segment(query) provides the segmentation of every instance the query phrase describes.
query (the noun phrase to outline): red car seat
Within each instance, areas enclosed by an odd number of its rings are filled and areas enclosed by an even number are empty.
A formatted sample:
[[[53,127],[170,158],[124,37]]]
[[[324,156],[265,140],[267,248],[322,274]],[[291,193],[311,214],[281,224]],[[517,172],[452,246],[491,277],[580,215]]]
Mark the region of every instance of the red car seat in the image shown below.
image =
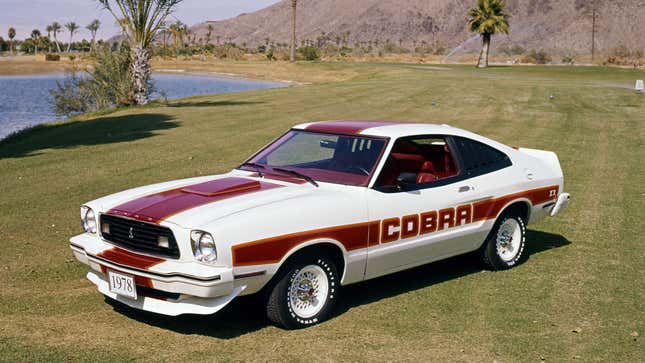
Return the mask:
[[[420,172],[417,175],[416,183],[418,184],[427,183],[438,180],[438,177],[434,174],[435,170],[434,165],[431,161],[426,161],[422,164]]]

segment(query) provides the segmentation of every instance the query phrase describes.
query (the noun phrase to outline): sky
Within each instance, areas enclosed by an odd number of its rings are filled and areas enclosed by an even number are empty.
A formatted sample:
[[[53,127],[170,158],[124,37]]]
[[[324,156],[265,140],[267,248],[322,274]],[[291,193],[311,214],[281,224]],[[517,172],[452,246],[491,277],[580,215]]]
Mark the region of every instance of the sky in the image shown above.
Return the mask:
[[[102,24],[98,34],[99,38],[108,38],[116,34],[118,30],[112,15],[102,9],[97,0],[0,0],[0,36],[7,38],[8,27],[16,27],[17,34],[16,39],[28,38],[32,30],[38,28],[44,35],[46,26],[57,20],[61,25],[73,21],[81,26],[79,35],[75,35],[75,39],[90,38],[90,34],[84,27],[94,19],[99,19]],[[192,25],[208,20],[219,20],[233,17],[242,13],[255,11],[277,2],[280,0],[183,0],[171,16],[170,21],[180,20],[185,23]],[[63,34],[59,35],[59,40],[67,40],[67,33],[63,28]]]

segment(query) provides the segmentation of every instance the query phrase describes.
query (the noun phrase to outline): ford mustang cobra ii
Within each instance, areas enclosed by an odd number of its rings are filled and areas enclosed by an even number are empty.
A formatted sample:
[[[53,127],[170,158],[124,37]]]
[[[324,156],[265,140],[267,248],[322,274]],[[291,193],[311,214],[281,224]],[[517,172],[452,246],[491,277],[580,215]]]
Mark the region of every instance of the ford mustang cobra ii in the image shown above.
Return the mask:
[[[444,125],[357,121],[332,121],[297,125],[229,173],[156,184],[113,194],[84,204],[79,211],[85,233],[71,238],[71,248],[77,260],[91,267],[87,277],[105,296],[135,308],[167,315],[215,313],[239,295],[262,293],[268,318],[284,328],[301,328],[329,318],[343,286],[476,250],[485,265],[494,270],[509,269],[524,258],[526,225],[557,214],[568,204],[569,195],[563,192],[563,175],[557,156],[552,152],[510,147],[464,130]]]

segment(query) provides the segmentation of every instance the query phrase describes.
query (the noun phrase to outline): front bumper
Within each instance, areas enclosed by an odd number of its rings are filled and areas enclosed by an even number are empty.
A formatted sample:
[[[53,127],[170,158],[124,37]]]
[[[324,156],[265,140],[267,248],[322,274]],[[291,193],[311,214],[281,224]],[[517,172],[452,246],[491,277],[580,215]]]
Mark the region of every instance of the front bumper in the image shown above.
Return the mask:
[[[220,310],[243,291],[247,286],[235,286],[233,272],[231,268],[204,265],[196,262],[188,262],[176,260],[167,260],[150,267],[132,266],[117,259],[106,256],[105,251],[114,250],[114,246],[103,241],[95,236],[87,234],[81,234],[70,239],[70,246],[76,259],[80,262],[90,266],[91,270],[86,277],[99,288],[100,292],[109,297],[132,307],[161,314],[173,316],[184,314],[212,314]],[[110,292],[107,279],[107,270],[113,270],[133,276],[138,289],[155,290],[172,296],[147,296],[139,293],[136,300],[121,296]]]

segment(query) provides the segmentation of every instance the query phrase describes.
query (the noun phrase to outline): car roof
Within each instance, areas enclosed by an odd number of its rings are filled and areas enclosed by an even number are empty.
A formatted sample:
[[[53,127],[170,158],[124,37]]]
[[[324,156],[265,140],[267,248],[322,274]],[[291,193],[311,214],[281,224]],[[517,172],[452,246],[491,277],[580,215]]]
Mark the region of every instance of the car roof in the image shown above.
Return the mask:
[[[323,132],[360,135],[364,135],[395,138],[425,134],[468,136],[473,135],[470,132],[444,124],[442,125],[426,123],[417,123],[398,121],[382,121],[360,120],[336,120],[332,121],[326,121],[300,124],[293,127],[295,129]]]

